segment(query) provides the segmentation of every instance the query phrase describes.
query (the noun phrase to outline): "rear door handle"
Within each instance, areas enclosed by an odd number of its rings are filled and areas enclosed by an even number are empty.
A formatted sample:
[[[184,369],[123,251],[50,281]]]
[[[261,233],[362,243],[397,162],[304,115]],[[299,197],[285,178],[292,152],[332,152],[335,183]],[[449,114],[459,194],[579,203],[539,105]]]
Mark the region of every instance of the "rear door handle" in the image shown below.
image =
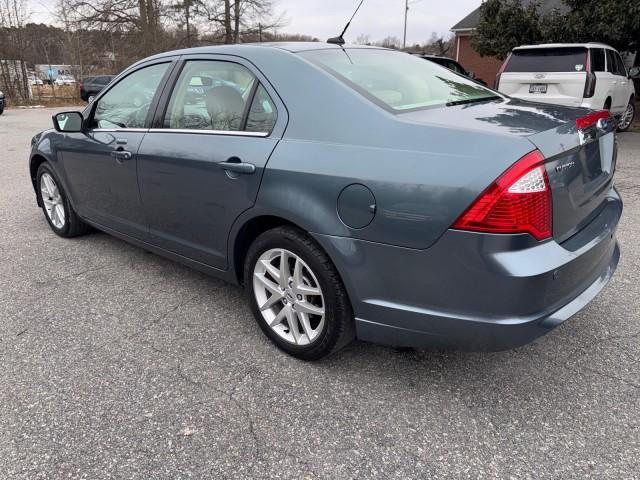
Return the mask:
[[[256,169],[255,165],[250,163],[243,162],[237,157],[232,157],[227,160],[219,163],[218,164],[220,167],[229,172],[244,174],[251,174],[255,173]]]
[[[119,162],[125,161],[126,160],[130,160],[132,157],[132,153],[128,151],[122,150],[115,150],[109,154]]]

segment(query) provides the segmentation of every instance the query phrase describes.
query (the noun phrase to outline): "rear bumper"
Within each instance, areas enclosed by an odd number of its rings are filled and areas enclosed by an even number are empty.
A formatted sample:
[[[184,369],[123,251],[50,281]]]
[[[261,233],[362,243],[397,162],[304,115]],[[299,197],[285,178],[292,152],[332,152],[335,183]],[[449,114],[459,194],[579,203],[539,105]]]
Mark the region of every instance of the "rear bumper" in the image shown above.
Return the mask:
[[[435,245],[426,250],[413,250],[338,237],[315,236],[336,263],[344,281],[354,308],[358,338],[387,345],[423,348],[452,348],[464,350],[491,351],[510,349],[530,342],[553,329],[587,305],[610,280],[617,266],[621,254],[614,235],[622,210],[622,202],[613,189],[607,203],[597,217],[579,233],[561,245],[553,240],[541,243],[526,235],[493,235],[448,230]]]
[[[552,96],[544,94],[523,94],[513,93],[515,94],[508,94],[513,98],[530,102],[559,105],[571,107],[581,107],[583,102],[582,97],[558,96]]]

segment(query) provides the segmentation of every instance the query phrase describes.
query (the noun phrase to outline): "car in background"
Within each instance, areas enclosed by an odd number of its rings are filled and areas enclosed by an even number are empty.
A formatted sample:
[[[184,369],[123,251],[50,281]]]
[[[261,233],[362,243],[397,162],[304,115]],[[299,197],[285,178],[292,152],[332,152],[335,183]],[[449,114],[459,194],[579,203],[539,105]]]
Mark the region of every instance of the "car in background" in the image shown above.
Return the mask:
[[[41,86],[45,83],[43,81],[35,76],[31,76],[30,78],[29,76],[29,81],[30,85],[35,86]]]
[[[635,102],[636,94],[632,78],[640,72],[637,67],[628,72],[619,53],[609,45],[598,43],[584,43],[582,44],[548,44],[516,47],[511,53],[502,66],[496,78],[495,88],[500,92],[515,98],[537,102],[587,108],[595,110],[608,109],[616,120],[619,131],[627,131],[632,124],[636,113]]]
[[[472,79],[477,82],[486,86],[486,82],[476,77],[475,72],[469,72],[458,62],[448,57],[445,57],[433,55],[420,54],[419,57],[430,61],[436,63],[449,69],[457,73]]]
[[[61,86],[66,86],[75,85],[76,81],[74,78],[68,75],[59,75],[54,81],[54,85]]]
[[[89,225],[217,277],[246,286],[248,302],[261,329],[280,349],[305,360],[319,359],[347,345],[354,338],[399,346],[501,350],[525,344],[553,329],[586,306],[611,279],[620,255],[615,235],[623,204],[613,184],[616,167],[615,127],[608,112],[530,103],[504,96],[461,75],[411,55],[387,49],[312,42],[204,47],[160,54],[136,63],[111,83],[82,111],[56,113],[53,128],[32,138],[29,169],[36,200],[53,232],[64,238],[89,232]],[[188,104],[190,93],[205,77],[232,82],[209,89],[197,104]],[[231,321],[215,318],[210,324],[223,336]]]
[[[81,99],[88,102],[92,102],[96,95],[115,78],[115,75],[101,75],[99,76],[95,76],[87,77],[80,82],[79,86]]]
[[[5,105],[5,96],[3,92],[1,90],[0,93],[0,114],[1,116],[4,111]]]

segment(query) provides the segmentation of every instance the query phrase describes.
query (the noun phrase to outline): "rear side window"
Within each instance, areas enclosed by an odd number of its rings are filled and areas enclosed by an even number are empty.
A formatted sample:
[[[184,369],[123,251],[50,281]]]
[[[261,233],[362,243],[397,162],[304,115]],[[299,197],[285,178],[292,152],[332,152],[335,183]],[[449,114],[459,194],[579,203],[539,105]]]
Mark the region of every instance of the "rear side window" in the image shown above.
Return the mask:
[[[586,68],[586,57],[587,51],[583,48],[534,48],[530,49],[524,49],[514,50],[505,68],[504,72],[583,72]]]
[[[256,79],[244,66],[235,63],[220,61],[197,60],[186,62],[171,97],[164,122],[164,127],[174,129],[210,130],[219,131],[237,131],[241,130],[246,105]]]
[[[605,65],[605,54],[603,49],[591,49],[591,72],[606,72]]]
[[[277,118],[276,108],[266,91],[251,72],[243,66],[233,62],[213,60],[195,60],[186,62],[173,91],[164,120],[164,128],[195,130],[207,130],[219,132],[240,131],[247,131],[263,133],[270,133]]]
[[[277,115],[275,105],[262,85],[260,85],[256,91],[253,101],[248,114],[246,127],[246,131],[253,132],[271,132],[276,123]]]

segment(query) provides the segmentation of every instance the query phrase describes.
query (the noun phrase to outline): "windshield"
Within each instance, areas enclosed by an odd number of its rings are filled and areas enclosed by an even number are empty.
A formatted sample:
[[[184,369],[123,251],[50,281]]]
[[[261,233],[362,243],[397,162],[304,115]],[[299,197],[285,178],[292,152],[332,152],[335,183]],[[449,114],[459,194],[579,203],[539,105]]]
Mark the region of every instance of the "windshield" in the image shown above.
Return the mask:
[[[439,106],[454,105],[501,98],[494,92],[469,79],[427,60],[404,53],[387,50],[363,49],[333,49],[303,52],[301,55],[324,68],[339,79],[380,106],[397,113]]]
[[[503,72],[583,72],[586,68],[586,49],[582,48],[540,48],[538,49],[526,49],[514,50]]]

